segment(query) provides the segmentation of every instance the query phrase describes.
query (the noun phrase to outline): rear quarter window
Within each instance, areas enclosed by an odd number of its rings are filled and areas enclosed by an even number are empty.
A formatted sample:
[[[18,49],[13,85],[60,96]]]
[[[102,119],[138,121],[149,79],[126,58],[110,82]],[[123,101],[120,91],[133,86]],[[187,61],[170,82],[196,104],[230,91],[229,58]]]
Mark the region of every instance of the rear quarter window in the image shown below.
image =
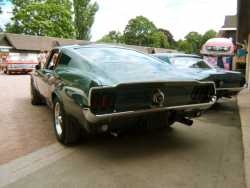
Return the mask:
[[[62,52],[59,62],[60,65],[68,65],[71,60],[71,58],[67,55],[63,53]]]

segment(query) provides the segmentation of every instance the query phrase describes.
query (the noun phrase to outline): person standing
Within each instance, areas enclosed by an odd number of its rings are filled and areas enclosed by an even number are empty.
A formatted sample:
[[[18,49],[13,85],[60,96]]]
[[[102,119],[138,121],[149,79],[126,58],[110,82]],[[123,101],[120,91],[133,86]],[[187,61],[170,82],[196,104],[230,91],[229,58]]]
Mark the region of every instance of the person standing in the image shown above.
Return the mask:
[[[45,63],[46,63],[47,55],[47,51],[41,51],[39,55],[38,56],[38,62],[41,67],[42,68],[43,68]]]
[[[224,65],[223,58],[222,56],[218,56],[217,61],[217,66],[224,69]]]

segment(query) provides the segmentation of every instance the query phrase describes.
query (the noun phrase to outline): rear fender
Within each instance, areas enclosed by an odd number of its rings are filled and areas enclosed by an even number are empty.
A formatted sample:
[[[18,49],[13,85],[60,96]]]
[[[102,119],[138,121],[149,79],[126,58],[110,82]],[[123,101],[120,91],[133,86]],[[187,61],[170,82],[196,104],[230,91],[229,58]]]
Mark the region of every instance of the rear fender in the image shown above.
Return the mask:
[[[52,110],[53,106],[53,105],[55,98],[57,98],[61,104],[62,105],[63,105],[63,101],[61,96],[58,90],[54,90],[52,93],[51,97],[49,101],[49,106]]]

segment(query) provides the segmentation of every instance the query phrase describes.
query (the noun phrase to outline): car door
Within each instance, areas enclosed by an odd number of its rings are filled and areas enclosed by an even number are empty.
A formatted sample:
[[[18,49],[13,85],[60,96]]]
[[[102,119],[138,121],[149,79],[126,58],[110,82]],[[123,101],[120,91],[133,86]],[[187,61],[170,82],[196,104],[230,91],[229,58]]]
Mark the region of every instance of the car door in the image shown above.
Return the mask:
[[[52,50],[43,68],[40,69],[35,72],[37,86],[41,95],[45,97],[47,100],[50,96],[50,87],[51,87],[53,82],[52,82],[55,77],[55,73],[54,71],[56,63],[56,62],[53,61],[53,56],[54,58],[56,54],[58,57],[59,50],[57,49],[53,49],[55,50]],[[57,59],[58,61],[58,58]]]

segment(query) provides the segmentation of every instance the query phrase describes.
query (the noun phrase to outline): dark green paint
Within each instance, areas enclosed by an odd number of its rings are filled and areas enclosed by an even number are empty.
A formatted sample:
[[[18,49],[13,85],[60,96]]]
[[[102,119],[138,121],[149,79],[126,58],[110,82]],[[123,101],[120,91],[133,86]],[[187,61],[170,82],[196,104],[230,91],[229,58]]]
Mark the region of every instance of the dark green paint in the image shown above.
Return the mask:
[[[59,63],[54,70],[49,70],[45,64],[45,68],[37,70],[30,77],[35,81],[35,85],[40,94],[45,97],[47,102],[50,107],[53,105],[53,97],[57,97],[62,102],[66,114],[72,116],[88,130],[86,120],[82,113],[82,109],[89,108],[89,95],[91,88],[99,86],[109,86],[113,87],[118,86],[124,87],[128,84],[142,83],[145,84],[145,91],[150,89],[153,91],[154,87],[165,86],[161,83],[175,81],[175,86],[167,93],[178,98],[175,102],[171,100],[172,103],[176,105],[183,102],[183,104],[192,104],[187,94],[190,94],[192,90],[198,83],[192,85],[185,84],[185,81],[192,81],[206,78],[202,76],[183,74],[177,71],[170,66],[163,64],[157,59],[133,50],[124,48],[105,45],[90,45],[80,46],[67,46],[53,49],[48,59],[48,63],[54,52],[59,52]],[[79,51],[90,48],[94,49],[104,48],[112,51],[112,49],[130,52],[147,59],[148,63],[138,63],[138,65],[124,61],[109,64],[95,63],[89,60],[88,55],[83,56]],[[125,98],[129,95],[126,95],[127,89],[125,89],[122,93],[127,96],[123,99],[122,103],[129,103],[130,98]],[[135,89],[139,87],[134,86]]]

